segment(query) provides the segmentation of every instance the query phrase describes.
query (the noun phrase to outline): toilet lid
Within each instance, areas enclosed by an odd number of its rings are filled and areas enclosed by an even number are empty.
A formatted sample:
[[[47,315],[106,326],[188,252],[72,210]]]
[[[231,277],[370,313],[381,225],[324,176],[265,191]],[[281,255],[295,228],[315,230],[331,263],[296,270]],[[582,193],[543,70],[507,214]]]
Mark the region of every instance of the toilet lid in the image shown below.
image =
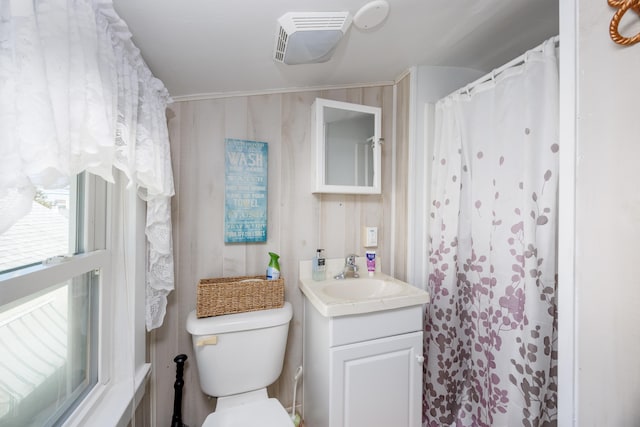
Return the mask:
[[[205,420],[202,427],[253,427],[257,426],[264,427],[291,427],[293,424],[290,416],[285,410],[277,399],[273,398],[253,402],[236,406],[212,413]]]

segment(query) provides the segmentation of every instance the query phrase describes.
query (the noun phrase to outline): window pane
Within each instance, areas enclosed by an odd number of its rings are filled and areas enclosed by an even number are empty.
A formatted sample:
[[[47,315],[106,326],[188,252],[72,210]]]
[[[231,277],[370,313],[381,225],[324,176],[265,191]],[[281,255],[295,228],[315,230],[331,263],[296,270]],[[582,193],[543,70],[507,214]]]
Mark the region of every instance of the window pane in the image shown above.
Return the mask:
[[[98,275],[90,272],[48,289],[44,294],[10,307],[0,307],[0,427],[54,426],[71,411],[76,401],[83,397],[97,381],[97,368],[90,356],[96,352]]]
[[[37,190],[30,213],[16,222],[12,227],[0,236],[0,272],[9,270],[41,262],[50,257],[61,255],[67,255],[75,252],[75,244],[70,244],[70,232],[71,224],[75,224],[75,207],[71,206],[70,193],[70,186],[61,189],[51,190]]]

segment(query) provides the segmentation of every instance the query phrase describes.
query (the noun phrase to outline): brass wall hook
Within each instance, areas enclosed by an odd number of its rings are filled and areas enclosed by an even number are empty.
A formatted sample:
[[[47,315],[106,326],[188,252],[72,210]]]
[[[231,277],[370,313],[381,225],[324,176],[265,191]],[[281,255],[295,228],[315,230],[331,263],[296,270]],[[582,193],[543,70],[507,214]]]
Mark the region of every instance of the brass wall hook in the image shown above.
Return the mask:
[[[634,44],[640,42],[640,33],[639,33],[632,37],[625,37],[620,34],[618,28],[620,22],[624,14],[630,9],[640,16],[640,0],[607,0],[609,6],[618,8],[613,17],[610,23],[609,29],[610,37],[615,43],[626,46],[629,46]]]

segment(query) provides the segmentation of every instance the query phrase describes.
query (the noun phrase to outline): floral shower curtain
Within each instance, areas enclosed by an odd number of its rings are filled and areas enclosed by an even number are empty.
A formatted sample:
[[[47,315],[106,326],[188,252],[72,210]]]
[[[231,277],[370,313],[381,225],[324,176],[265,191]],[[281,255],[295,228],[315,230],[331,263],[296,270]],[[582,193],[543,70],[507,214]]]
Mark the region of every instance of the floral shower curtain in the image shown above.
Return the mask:
[[[432,299],[426,311],[423,416],[424,426],[556,426],[557,396],[557,323],[556,308],[557,266],[558,110],[558,68],[554,41],[548,41],[539,50],[526,53],[521,65],[509,68],[470,90],[447,97],[436,104],[436,129],[432,176],[432,203],[430,217],[429,290]]]

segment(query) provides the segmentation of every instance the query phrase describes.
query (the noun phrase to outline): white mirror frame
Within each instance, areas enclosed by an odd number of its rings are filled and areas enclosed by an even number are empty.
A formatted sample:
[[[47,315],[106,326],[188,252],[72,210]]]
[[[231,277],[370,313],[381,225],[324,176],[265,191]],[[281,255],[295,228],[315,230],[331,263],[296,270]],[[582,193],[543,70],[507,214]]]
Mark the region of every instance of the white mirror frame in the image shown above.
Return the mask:
[[[332,100],[317,98],[312,107],[312,166],[315,170],[312,193],[349,194],[381,194],[381,108]],[[326,184],[326,172],[325,164],[326,160],[325,115],[325,108],[331,108],[357,112],[374,114],[373,149],[373,182],[371,186],[344,185],[334,185]]]

